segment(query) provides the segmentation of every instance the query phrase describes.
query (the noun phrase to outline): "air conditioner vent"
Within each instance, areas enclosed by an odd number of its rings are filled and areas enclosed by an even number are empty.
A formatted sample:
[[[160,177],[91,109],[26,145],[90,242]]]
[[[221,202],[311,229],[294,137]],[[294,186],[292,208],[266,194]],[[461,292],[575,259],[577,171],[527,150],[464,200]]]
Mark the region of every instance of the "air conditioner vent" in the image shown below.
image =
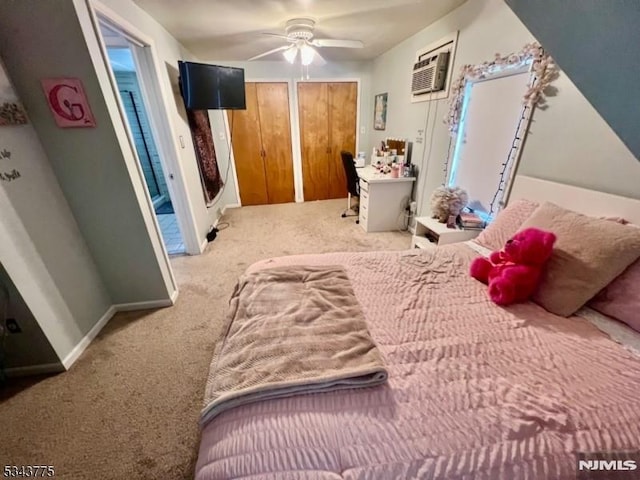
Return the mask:
[[[444,51],[415,63],[413,70],[411,91],[413,95],[420,95],[443,90],[445,86],[447,70],[449,58],[449,52]]]

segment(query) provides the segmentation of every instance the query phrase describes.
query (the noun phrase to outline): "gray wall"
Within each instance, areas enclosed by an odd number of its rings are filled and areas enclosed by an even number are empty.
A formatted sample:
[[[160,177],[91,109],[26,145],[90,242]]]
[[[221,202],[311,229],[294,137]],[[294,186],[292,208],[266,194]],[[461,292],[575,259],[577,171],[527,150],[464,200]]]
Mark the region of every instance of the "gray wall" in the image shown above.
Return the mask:
[[[165,300],[170,297],[144,215],[134,188],[134,181],[142,185],[142,176],[132,177],[125,160],[132,156],[131,146],[118,137],[97,77],[72,0],[25,0],[18,2],[3,2],[0,6],[0,52],[41,141],[113,302],[120,303]],[[76,77],[81,79],[97,124],[96,128],[61,129],[56,126],[41,89],[40,79],[50,77]]]
[[[553,56],[568,76],[636,156],[640,160],[640,110],[639,106],[640,92],[640,58],[638,52],[640,44],[640,2],[636,0],[613,0],[609,1],[595,0],[505,0],[520,19]]]
[[[61,360],[65,358],[107,311],[112,302],[89,248],[85,241],[32,124],[0,128],[0,150],[10,150],[11,157],[0,162],[0,172],[16,170],[20,171],[20,178],[11,182],[0,182],[0,227],[3,237],[0,241],[0,260]],[[35,346],[42,343],[37,329],[29,327],[17,340],[21,343],[14,348],[14,353],[22,348],[29,350],[31,340]],[[29,357],[29,352],[25,351],[21,363]]]
[[[8,307],[6,313],[6,318],[15,318],[22,330],[20,334],[8,334],[4,341],[4,367],[8,369],[38,365],[59,364],[60,360],[51,346],[34,316],[6,272],[0,263],[0,288],[5,288],[9,296]],[[4,312],[0,310],[0,321],[2,321]],[[0,303],[3,302],[3,295],[0,291]]]
[[[411,104],[410,99],[411,66],[415,60],[416,51],[459,29],[459,36],[453,73],[456,78],[462,65],[481,63],[492,59],[496,52],[504,54],[518,51],[535,38],[502,0],[470,0],[451,13],[406,40],[374,60],[372,76],[372,94],[388,92],[387,131],[372,131],[367,151],[386,137],[400,137],[415,141],[419,130],[425,130],[423,144],[414,144],[413,161],[421,168],[418,183],[419,214],[426,215],[431,211],[428,206],[430,193],[443,181],[443,166],[449,143],[449,138],[444,119],[448,111],[449,99]],[[522,155],[519,172],[537,177],[617,194],[640,198],[640,164],[584,97],[565,75],[561,74],[554,85],[558,90],[557,96],[549,99],[547,109],[535,111]]]

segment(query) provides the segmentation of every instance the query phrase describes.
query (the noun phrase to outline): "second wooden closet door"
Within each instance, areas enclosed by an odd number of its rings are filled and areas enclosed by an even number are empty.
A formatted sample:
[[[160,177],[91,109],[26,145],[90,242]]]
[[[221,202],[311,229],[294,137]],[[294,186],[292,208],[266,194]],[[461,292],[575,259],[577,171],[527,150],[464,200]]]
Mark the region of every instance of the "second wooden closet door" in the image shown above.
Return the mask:
[[[288,85],[284,83],[246,83],[246,110],[231,111],[230,120],[233,130],[233,147],[242,205],[255,205],[294,202],[294,186],[289,114]]]
[[[305,200],[320,200],[336,198],[343,198],[347,196],[346,179],[340,153],[343,149],[355,154],[356,121],[357,111],[357,84],[353,82],[322,83],[318,82],[303,82],[298,84],[299,113],[300,121],[304,195]]]

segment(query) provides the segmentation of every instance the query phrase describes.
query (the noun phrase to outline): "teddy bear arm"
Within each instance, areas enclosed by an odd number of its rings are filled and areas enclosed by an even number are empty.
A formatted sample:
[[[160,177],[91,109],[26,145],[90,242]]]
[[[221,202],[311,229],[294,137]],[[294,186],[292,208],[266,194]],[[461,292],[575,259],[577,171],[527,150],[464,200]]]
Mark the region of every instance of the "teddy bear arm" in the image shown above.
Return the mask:
[[[477,257],[472,263],[470,269],[471,276],[476,279],[486,284],[488,283],[489,274],[493,266],[486,258],[482,257]]]
[[[506,269],[502,272],[502,276],[506,279],[512,282],[516,283],[520,283],[527,282],[532,280],[536,280],[538,276],[538,269],[532,267],[527,265],[514,265]]]
[[[514,288],[514,295],[512,301],[523,301],[529,299],[534,292],[538,284],[540,275],[540,270],[534,267],[523,265],[519,265],[508,268],[504,271],[502,277],[505,282],[511,284]]]

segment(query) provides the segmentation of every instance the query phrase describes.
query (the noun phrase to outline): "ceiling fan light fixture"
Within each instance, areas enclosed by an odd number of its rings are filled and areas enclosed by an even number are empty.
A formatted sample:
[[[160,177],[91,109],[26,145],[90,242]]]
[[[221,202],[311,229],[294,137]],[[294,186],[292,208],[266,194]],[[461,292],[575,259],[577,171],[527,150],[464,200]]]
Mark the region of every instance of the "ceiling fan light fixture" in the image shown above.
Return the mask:
[[[300,48],[301,58],[301,62],[303,66],[307,66],[311,64],[314,58],[316,53],[314,49],[310,46],[305,44],[301,47]]]
[[[292,65],[295,61],[297,56],[298,50],[296,46],[291,46],[291,47],[283,51],[283,55],[287,61]]]

